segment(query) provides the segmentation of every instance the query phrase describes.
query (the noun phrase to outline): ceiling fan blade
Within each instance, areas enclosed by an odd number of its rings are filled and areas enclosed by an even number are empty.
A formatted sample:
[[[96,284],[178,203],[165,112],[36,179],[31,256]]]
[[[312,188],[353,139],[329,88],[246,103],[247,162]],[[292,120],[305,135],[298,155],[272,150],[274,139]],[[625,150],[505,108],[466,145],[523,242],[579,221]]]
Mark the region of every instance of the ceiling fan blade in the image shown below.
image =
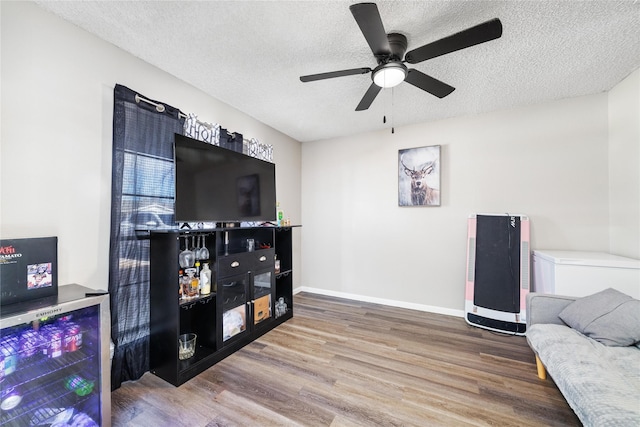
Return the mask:
[[[376,3],[361,3],[351,5],[350,9],[365,38],[369,45],[374,55],[388,55],[391,51],[386,32],[383,25]]]
[[[356,108],[356,111],[362,111],[368,109],[382,88],[378,86],[373,82]]]
[[[370,68],[355,68],[357,69],[352,69],[316,74],[303,76],[299,77],[302,82],[307,82],[326,79],[353,75],[360,74],[366,74],[372,71]]]
[[[414,69],[410,69],[405,80],[407,82],[425,91],[430,93],[439,98],[442,98],[448,95],[456,89],[443,82]]]
[[[452,52],[466,48],[499,38],[502,34],[502,24],[498,18],[493,19],[439,40],[425,45],[406,53],[405,58],[406,62],[414,64]]]

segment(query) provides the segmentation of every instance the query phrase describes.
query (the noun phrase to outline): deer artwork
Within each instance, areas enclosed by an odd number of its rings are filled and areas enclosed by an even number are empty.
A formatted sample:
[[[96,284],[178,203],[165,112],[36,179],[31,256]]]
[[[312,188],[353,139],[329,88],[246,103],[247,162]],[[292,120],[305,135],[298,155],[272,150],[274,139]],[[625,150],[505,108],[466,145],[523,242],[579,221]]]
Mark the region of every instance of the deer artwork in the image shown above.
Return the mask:
[[[432,173],[435,167],[437,160],[434,160],[424,164],[419,168],[409,168],[404,162],[402,155],[400,161],[404,168],[404,172],[411,178],[411,199],[412,205],[439,205],[439,190],[429,187],[426,182],[425,177],[431,173]]]

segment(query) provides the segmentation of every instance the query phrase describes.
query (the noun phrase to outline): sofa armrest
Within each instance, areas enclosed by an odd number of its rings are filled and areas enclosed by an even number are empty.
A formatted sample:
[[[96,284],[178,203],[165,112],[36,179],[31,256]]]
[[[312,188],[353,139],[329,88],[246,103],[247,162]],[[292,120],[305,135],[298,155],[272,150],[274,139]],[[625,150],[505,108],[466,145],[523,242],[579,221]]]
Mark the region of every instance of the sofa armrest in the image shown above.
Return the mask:
[[[565,325],[565,323],[557,316],[564,308],[577,299],[576,297],[549,294],[545,294],[532,292],[526,295],[526,315],[527,331],[532,325],[541,323]]]

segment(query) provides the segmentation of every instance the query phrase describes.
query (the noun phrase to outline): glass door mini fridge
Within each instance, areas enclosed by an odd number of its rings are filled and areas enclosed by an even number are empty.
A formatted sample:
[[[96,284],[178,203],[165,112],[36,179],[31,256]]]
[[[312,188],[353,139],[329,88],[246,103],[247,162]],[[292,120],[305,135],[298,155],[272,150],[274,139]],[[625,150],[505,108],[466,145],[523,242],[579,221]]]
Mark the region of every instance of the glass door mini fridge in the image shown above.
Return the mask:
[[[109,298],[107,294],[101,295],[94,290],[74,284],[59,287],[58,295],[50,297],[2,306],[0,318],[0,426],[67,426],[80,427],[109,426],[111,422],[110,395],[110,325]]]

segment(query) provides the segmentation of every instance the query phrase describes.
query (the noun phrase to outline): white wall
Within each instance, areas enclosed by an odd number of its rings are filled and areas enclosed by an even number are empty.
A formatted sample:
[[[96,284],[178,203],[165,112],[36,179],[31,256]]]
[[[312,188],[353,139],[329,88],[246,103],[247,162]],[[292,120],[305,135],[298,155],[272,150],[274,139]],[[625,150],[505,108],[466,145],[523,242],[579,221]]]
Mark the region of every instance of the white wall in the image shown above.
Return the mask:
[[[532,248],[607,251],[609,247],[608,156],[608,94],[599,94],[469,117],[464,117],[395,129],[395,135],[388,131],[302,144],[303,193],[302,200],[304,228],[302,253],[304,268],[302,283],[308,290],[461,315],[464,306],[464,280],[466,249],[466,220],[470,213],[525,213],[531,218]],[[398,149],[441,144],[442,207],[397,207]]]
[[[610,208],[610,251],[615,254],[635,258],[640,258],[640,119],[640,69],[634,72],[609,92],[609,186]]]
[[[0,2],[1,26],[1,85],[0,236],[7,238],[58,236],[59,284],[79,283],[89,287],[106,289],[108,277],[113,99],[113,87],[118,83],[187,112],[195,112],[204,121],[217,122],[226,128],[274,146],[278,198],[293,222],[300,223],[300,143],[201,92],[195,88],[27,2]],[[300,232],[296,231],[294,268],[300,272]],[[210,76],[215,79],[215,69]]]

